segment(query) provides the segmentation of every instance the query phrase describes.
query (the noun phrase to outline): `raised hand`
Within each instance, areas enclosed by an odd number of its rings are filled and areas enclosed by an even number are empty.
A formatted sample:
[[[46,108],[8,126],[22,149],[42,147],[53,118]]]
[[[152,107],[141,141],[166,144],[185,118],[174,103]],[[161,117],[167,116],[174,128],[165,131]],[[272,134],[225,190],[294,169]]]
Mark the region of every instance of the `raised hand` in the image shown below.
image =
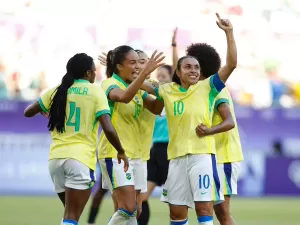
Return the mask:
[[[99,60],[101,65],[106,66],[107,66],[107,59],[106,61],[107,57],[107,53],[103,52],[101,53],[103,54],[98,56],[98,60]]]
[[[152,72],[159,67],[163,65],[165,65],[166,64],[162,62],[164,59],[166,57],[161,55],[164,53],[160,52],[161,53],[157,54],[157,49],[151,56],[147,63],[147,64],[144,69],[141,73],[147,74],[148,75]]]
[[[228,19],[222,19],[218,13],[216,13],[216,14],[218,21],[216,21],[217,24],[219,28],[225,31],[225,32],[232,31],[233,29],[233,27],[231,23]]]
[[[177,32],[178,28],[176,27],[173,32],[172,41],[172,45],[175,45],[176,47],[177,43]]]

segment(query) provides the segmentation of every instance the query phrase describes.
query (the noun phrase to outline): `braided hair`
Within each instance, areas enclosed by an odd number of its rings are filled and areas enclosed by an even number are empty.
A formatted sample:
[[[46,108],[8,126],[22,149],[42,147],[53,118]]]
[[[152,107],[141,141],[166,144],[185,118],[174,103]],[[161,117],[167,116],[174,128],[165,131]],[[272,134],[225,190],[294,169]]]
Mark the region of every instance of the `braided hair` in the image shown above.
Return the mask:
[[[57,87],[55,91],[56,91],[52,101],[49,114],[49,118],[48,127],[49,131],[57,130],[57,132],[62,133],[65,131],[66,107],[67,101],[67,94],[68,90],[74,83],[76,79],[84,78],[86,72],[92,68],[93,64],[93,58],[84,53],[79,53],[70,58],[67,64],[66,68],[67,72],[62,79],[61,84]]]

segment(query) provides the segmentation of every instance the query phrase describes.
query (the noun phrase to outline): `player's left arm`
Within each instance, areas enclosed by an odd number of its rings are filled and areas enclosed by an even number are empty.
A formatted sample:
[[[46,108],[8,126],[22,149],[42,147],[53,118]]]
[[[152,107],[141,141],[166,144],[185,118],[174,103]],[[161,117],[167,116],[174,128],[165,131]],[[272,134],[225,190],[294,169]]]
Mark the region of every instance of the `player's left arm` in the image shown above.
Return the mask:
[[[156,115],[160,115],[164,107],[164,101],[157,98],[156,99],[150,96],[149,96],[147,92],[144,92],[143,97],[143,101],[144,107],[150,111],[152,113]]]
[[[224,82],[226,82],[229,77],[237,66],[237,50],[233,32],[233,27],[230,21],[226,19],[222,19],[219,15],[220,14],[216,14],[218,19],[217,23],[218,27],[224,31],[226,35],[227,45],[227,49],[226,64],[220,68],[218,72],[220,79]]]
[[[147,81],[143,81],[145,82],[141,85],[141,89],[146,92],[153,95],[156,95],[156,90],[154,90],[158,87],[158,83],[154,83]]]

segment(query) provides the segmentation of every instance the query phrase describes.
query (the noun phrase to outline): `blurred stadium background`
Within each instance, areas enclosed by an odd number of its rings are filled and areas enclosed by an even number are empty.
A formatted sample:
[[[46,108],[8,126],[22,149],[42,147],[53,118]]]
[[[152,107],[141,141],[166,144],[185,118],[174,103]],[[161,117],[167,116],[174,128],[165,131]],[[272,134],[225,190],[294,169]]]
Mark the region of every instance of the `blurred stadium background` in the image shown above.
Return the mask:
[[[174,27],[179,26],[178,41],[179,55],[183,55],[186,46],[192,42],[206,42],[216,47],[224,60],[226,53],[226,44],[224,35],[215,24],[214,12],[219,12],[224,18],[229,17],[233,23],[238,49],[238,67],[228,82],[228,87],[233,95],[245,157],[240,177],[239,190],[240,196],[232,202],[233,213],[239,225],[280,225],[284,224],[295,225],[300,224],[300,89],[299,58],[297,54],[300,50],[300,0],[159,0],[87,0],[83,1],[59,0],[16,0],[4,1],[0,0],[0,7],[0,225],[38,225],[59,224],[63,207],[55,197],[48,173],[47,162],[48,151],[51,140],[46,128],[46,119],[39,117],[29,120],[23,117],[23,111],[28,102],[35,100],[44,91],[58,83],[65,72],[65,64],[72,55],[78,52],[85,52],[97,58],[99,54],[122,44],[127,44],[150,53],[156,49],[164,51],[167,57],[167,62],[171,63],[171,40]],[[168,208],[155,198],[150,202],[153,210],[150,224],[168,224]],[[111,200],[106,198],[97,224],[105,224],[112,212]],[[104,68],[98,64],[97,82],[101,82],[105,77]],[[194,215],[191,211],[190,224],[196,222]],[[153,197],[158,197],[160,189],[156,189]],[[81,220],[82,225],[85,221],[85,216]]]

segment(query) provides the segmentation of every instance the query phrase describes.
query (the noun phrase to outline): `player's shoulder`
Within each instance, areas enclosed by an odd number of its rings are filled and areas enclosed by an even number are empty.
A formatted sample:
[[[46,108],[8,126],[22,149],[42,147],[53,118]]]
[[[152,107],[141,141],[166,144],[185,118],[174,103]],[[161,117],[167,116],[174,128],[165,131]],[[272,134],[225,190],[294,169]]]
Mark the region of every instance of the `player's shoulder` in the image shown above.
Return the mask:
[[[121,83],[116,79],[112,77],[110,78],[105,79],[107,80],[102,81],[101,85],[104,90],[108,89],[108,88],[112,87],[112,86],[121,88],[123,86],[122,83]]]
[[[159,88],[164,89],[162,90],[167,90],[176,89],[178,86],[178,84],[174,82],[170,82],[172,83],[166,83],[159,86]]]
[[[45,96],[46,95],[50,97],[50,96],[55,94],[56,91],[59,86],[60,85],[56,85],[56,86],[49,88],[46,89],[41,92],[41,96]]]
[[[108,78],[102,81],[101,83],[102,87],[104,85],[114,84],[117,84],[117,80],[111,77],[109,78]]]

